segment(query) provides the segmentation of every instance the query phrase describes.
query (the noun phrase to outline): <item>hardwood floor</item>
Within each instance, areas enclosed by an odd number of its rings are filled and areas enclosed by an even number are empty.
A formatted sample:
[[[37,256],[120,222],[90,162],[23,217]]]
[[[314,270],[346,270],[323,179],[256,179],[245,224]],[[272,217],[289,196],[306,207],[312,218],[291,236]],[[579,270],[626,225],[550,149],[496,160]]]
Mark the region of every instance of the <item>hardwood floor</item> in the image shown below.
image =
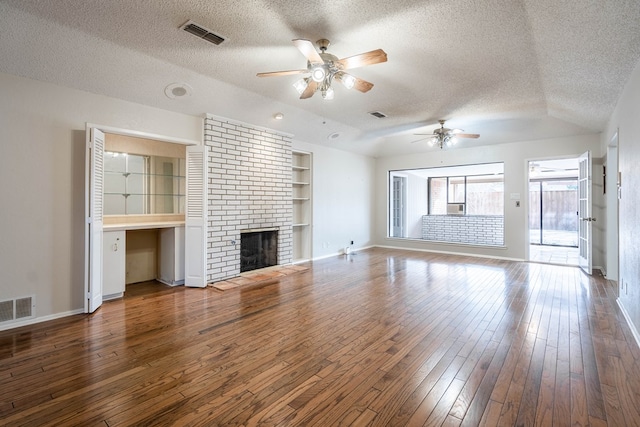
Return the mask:
[[[495,426],[629,426],[640,425],[640,352],[615,302],[615,288],[601,277],[588,277],[573,267],[470,258],[373,248],[353,255],[315,261],[307,271],[256,285],[227,290],[175,288],[146,284],[129,287],[125,299],[105,303],[95,314],[75,316],[0,333],[0,425],[112,426],[175,425],[272,426],[281,425],[352,426]]]

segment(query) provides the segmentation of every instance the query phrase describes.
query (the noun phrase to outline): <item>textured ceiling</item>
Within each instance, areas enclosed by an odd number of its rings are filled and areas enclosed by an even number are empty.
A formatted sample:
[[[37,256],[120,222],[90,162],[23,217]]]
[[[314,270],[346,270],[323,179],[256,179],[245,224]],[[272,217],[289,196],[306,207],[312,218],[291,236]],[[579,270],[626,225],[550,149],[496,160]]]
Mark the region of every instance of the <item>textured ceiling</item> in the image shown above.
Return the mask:
[[[427,144],[414,143],[414,133],[432,132],[440,118],[449,120],[447,126],[482,134],[480,139],[463,142],[468,146],[601,132],[629,75],[640,58],[640,0],[406,0],[402,1],[352,0],[307,2],[254,0],[133,0],[0,0],[0,71],[190,114],[211,113],[292,133],[300,140],[373,155],[386,155],[429,150]],[[364,94],[337,85],[334,101],[324,101],[318,95],[301,101],[291,85],[299,76],[258,78],[255,73],[304,68],[307,61],[290,42],[296,38],[332,40],[328,51],[341,58],[382,47],[388,55],[388,62],[352,70],[352,74],[374,83],[374,89]],[[221,46],[212,45],[179,29],[189,19],[228,38]],[[190,97],[171,100],[164,95],[164,87],[177,81],[189,84],[194,90]],[[369,111],[381,111],[389,116],[383,120],[371,117]],[[283,111],[286,119],[275,123],[273,113]],[[326,138],[337,131],[340,138]]]

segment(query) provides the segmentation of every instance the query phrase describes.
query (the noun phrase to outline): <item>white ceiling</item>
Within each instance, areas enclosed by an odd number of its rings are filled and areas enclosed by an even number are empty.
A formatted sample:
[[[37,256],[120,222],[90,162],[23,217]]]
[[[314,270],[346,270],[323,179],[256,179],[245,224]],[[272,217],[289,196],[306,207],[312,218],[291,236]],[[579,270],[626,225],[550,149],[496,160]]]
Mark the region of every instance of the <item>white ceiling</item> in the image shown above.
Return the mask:
[[[433,131],[439,119],[448,119],[447,126],[482,134],[479,140],[464,140],[461,146],[489,144],[593,133],[602,131],[631,72],[640,59],[640,0],[400,0],[327,0],[314,2],[254,0],[52,0],[0,0],[0,71],[189,114],[214,114],[291,133],[299,140],[377,156],[432,150],[426,143],[410,143],[418,138],[412,134]],[[301,101],[291,84],[300,76],[257,78],[258,72],[305,68],[306,60],[290,41],[296,38],[332,40],[328,51],[341,58],[382,47],[388,55],[388,62],[352,70],[352,74],[374,83],[374,88],[365,94],[336,85],[335,100],[325,101],[318,95]],[[179,29],[189,19],[228,38],[221,46],[212,45]],[[163,95],[166,86],[174,82],[186,83],[194,89],[190,96],[172,100]],[[379,120],[367,114],[378,110],[389,116]],[[285,120],[274,121],[275,112],[284,112]],[[326,138],[337,131],[339,138]]]

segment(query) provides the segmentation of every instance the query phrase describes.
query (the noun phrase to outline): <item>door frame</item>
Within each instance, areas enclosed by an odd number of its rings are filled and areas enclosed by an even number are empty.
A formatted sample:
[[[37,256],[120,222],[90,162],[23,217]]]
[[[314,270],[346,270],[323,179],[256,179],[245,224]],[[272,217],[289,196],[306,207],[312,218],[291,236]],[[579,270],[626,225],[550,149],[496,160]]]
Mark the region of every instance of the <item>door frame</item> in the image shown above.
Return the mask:
[[[97,271],[102,272],[102,265],[103,261],[101,257],[89,257],[91,245],[93,244],[94,240],[89,231],[89,227],[85,227],[85,281],[83,289],[84,312],[87,313],[93,312],[92,308],[96,307],[102,300],[102,274],[100,274],[100,281],[99,286],[94,286],[101,291],[94,295],[91,291],[90,286],[89,273]],[[145,132],[86,122],[85,127],[87,145],[91,139],[91,134],[95,128],[105,134],[115,134],[146,139],[185,145],[204,145],[199,141]],[[86,203],[86,220],[90,221],[89,207],[91,190],[87,183],[85,205]],[[91,171],[89,167],[85,172],[86,177],[86,182],[89,182]],[[89,305],[89,296],[94,301]],[[100,263],[97,267],[94,263]]]
[[[605,191],[606,211],[606,223],[605,228],[606,232],[605,243],[606,252],[605,267],[606,271],[604,276],[609,280],[618,281],[619,273],[619,196],[618,189],[620,185],[618,181],[619,175],[619,131],[617,128],[607,145],[607,157],[604,187]]]

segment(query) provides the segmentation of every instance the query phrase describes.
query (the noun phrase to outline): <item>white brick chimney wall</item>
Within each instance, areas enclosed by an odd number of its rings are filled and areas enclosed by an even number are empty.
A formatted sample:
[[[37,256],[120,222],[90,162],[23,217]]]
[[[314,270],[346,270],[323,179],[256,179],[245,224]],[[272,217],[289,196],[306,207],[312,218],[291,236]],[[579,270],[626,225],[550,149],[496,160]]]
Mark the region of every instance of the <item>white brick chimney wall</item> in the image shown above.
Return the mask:
[[[240,272],[240,233],[244,229],[278,228],[278,264],[289,264],[292,260],[292,228],[293,216],[292,197],[291,136],[267,129],[208,115],[205,119],[204,143],[211,147],[209,161],[208,245],[207,266],[209,283],[238,276]]]

